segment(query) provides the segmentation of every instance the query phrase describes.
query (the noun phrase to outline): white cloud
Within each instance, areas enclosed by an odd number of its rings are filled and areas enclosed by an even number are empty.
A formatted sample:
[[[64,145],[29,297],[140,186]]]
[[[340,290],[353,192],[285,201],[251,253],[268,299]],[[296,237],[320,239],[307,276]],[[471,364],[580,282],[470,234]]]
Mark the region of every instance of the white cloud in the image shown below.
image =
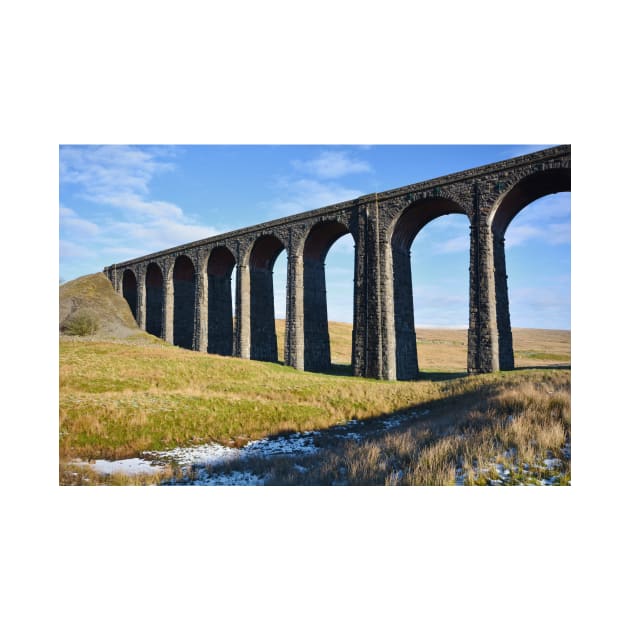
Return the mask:
[[[545,231],[538,227],[526,224],[522,225],[517,225],[509,227],[506,233],[506,247],[511,247],[520,245],[529,240],[536,239],[543,239],[545,235]]]
[[[156,173],[171,170],[175,165],[160,159],[165,153],[161,149],[140,148],[125,146],[106,145],[106,146],[60,147],[60,182],[81,185],[87,197],[96,198],[109,195],[114,191],[148,194],[148,183]]]
[[[112,222],[108,227],[107,232],[112,238],[116,238],[118,242],[137,241],[142,242],[142,252],[147,253],[180,245],[185,243],[203,239],[219,233],[215,228],[192,224],[186,224],[168,219],[158,219],[153,221],[141,223],[135,222]]]
[[[550,245],[556,245],[569,244],[571,241],[571,231],[570,222],[563,222],[561,223],[551,223],[540,227],[532,225],[528,223],[510,226],[506,233],[506,247],[509,248],[521,245],[527,241],[536,240],[543,242]]]
[[[569,221],[564,223],[558,223],[550,224],[548,227],[547,239],[550,244],[563,244],[570,243],[571,239],[571,229]]]
[[[520,245],[528,241],[537,240],[551,245],[570,244],[570,218],[571,214],[570,205],[570,193],[562,193],[543,197],[526,206],[514,219],[506,231],[506,244],[508,248]]]
[[[372,170],[368,162],[349,157],[347,152],[343,151],[322,151],[318,157],[312,160],[307,161],[301,160],[295,160],[291,162],[292,166],[297,170],[311,175],[325,179],[331,179],[341,177],[348,174],[368,172]]]
[[[551,220],[566,220],[570,219],[570,193],[560,193],[558,194],[545,196],[533,202],[524,208],[518,217],[530,222],[533,221],[546,223]]]
[[[94,257],[100,255],[102,264],[111,264],[109,257],[120,256],[126,259],[209,237],[219,232],[215,228],[201,224],[182,210],[178,205],[166,200],[152,198],[151,185],[154,176],[175,169],[175,164],[171,160],[175,152],[168,148],[115,146],[60,147],[60,177],[61,191],[66,197],[60,208],[61,258]],[[67,197],[71,194],[101,208],[98,212],[82,216],[67,206]]]
[[[333,183],[325,183],[306,178],[296,179],[281,178],[276,183],[276,188],[280,190],[280,194],[273,200],[263,205],[280,216],[284,216],[314,209],[357,198],[363,194],[360,190],[349,188]]]
[[[149,201],[141,199],[137,194],[131,193],[124,193],[106,196],[102,196],[99,200],[103,203],[120,208],[131,210],[137,213],[148,217],[165,218],[175,218],[180,219],[184,217],[184,213],[181,208],[172,203],[161,201]]]
[[[93,258],[96,256],[96,252],[91,248],[66,240],[60,240],[59,245],[59,251],[60,257],[69,258]]]
[[[434,251],[439,254],[447,254],[465,251],[468,251],[470,247],[470,237],[467,235],[461,235],[436,244]]]
[[[99,226],[92,222],[81,218],[72,210],[63,206],[59,208],[60,218],[60,229],[74,236],[93,236],[99,233]]]

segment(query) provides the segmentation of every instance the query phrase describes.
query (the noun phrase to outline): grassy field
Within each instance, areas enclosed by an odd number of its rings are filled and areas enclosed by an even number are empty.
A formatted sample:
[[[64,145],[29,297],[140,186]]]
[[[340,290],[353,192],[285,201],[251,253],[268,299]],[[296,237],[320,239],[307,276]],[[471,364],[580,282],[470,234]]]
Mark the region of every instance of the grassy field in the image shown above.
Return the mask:
[[[550,447],[555,457],[570,435],[570,371],[566,369],[528,370],[460,378],[463,331],[418,331],[419,347],[425,358],[427,373],[417,382],[388,382],[334,375],[304,373],[279,365],[202,354],[177,348],[146,335],[120,341],[91,341],[63,338],[60,342],[60,483],[71,483],[71,459],[121,458],[138,456],[144,451],[214,442],[237,447],[253,439],[291,431],[322,430],[352,418],[369,421],[387,414],[426,407],[441,410],[401,435],[394,433],[387,438],[324,451],[307,479],[303,479],[287,466],[276,465],[270,483],[335,483],[342,469],[348,483],[453,483],[457,461],[468,483],[482,483],[491,481],[483,462],[505,460],[505,449],[516,448],[518,463],[511,464],[522,473],[522,465],[538,466]],[[525,360],[545,367],[559,355],[570,357],[568,333],[549,331],[515,331],[515,351],[529,354]],[[330,327],[334,361],[349,361],[351,326],[335,323]],[[88,475],[89,483],[156,483],[156,477],[99,479],[98,475]],[[520,413],[518,425],[501,427],[507,416]],[[528,427],[521,444],[512,438],[520,425]],[[429,453],[440,451],[441,458],[426,469]],[[546,404],[562,409],[558,418],[549,413]],[[459,437],[464,430],[469,433],[465,448]],[[510,430],[500,440],[497,427]],[[554,440],[540,438],[540,434],[554,433]],[[557,421],[554,430],[546,426],[550,420]]]
[[[384,485],[569,485],[571,470],[570,447],[570,374],[564,370],[536,370],[513,374],[509,377],[492,377],[474,378],[474,387],[469,390],[452,381],[453,389],[445,388],[450,395],[433,399],[413,412],[407,412],[405,424],[359,441],[347,440],[328,445],[320,443],[318,454],[301,457],[297,468],[293,458],[280,456],[207,468],[206,473],[248,472],[265,477],[265,485]]]
[[[570,366],[571,350],[570,351],[571,338],[570,331],[561,330],[527,329],[513,328],[513,340],[516,368],[532,367],[545,367],[549,366],[566,367]],[[416,332],[420,371],[442,371],[465,372],[467,368],[467,329],[423,329],[417,328]],[[332,362],[338,364],[351,364],[352,324],[330,322],[329,329]],[[284,320],[277,320],[276,324],[279,352],[279,358],[283,357],[284,333]]]
[[[330,322],[331,356],[335,367],[330,374],[303,373],[284,366],[209,355],[174,347],[137,329],[125,300],[114,292],[104,274],[93,274],[60,286],[59,451],[61,484],[153,483],[182,473],[175,469],[155,475],[128,478],[123,475],[104,477],[83,468],[79,475],[72,460],[117,459],[140,456],[142,452],[215,442],[236,447],[255,439],[294,431],[323,430],[355,418],[365,422],[402,411],[413,417],[417,410],[432,408],[431,418],[415,421],[403,431],[349,447],[330,446],[320,452],[317,461],[311,461],[309,478],[297,476],[292,462],[266,462],[269,483],[337,483],[342,470],[347,483],[449,483],[455,481],[455,465],[470,483],[488,481],[485,462],[503,457],[506,448],[518,451],[519,466],[526,460],[535,468],[548,452],[562,458],[561,444],[569,441],[569,369],[548,369],[552,366],[570,366],[570,333],[565,331],[514,330],[516,366],[548,368],[466,377],[466,330],[417,330],[421,378],[414,382],[388,382],[350,377],[352,327],[348,324]],[[442,473],[430,472],[422,462],[434,449],[442,449]],[[284,321],[277,321],[279,356],[283,357]],[[546,437],[550,420],[558,421],[552,441]],[[518,422],[502,428],[506,416],[520,414]],[[524,437],[520,443],[514,436],[520,426]],[[82,325],[84,320],[95,325],[94,329]]]

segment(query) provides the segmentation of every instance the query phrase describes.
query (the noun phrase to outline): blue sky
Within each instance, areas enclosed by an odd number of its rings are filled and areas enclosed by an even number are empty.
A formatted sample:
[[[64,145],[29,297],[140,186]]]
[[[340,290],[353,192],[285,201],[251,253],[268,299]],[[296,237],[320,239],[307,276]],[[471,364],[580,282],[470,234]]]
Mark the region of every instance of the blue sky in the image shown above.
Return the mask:
[[[382,191],[538,150],[544,146],[484,145],[418,145],[324,146],[307,145],[121,146],[64,145],[60,147],[60,277],[65,281],[100,270],[106,265],[238,228],[316,208],[377,191]],[[514,220],[505,234],[512,326],[570,329],[570,193],[541,198],[523,210]],[[465,217],[453,215],[433,221],[419,233],[412,246],[415,318],[417,326],[467,327],[468,317],[468,225]],[[349,234],[335,243],[326,260],[329,320],[352,322],[353,241]],[[276,316],[284,317],[284,284],[286,280],[286,256],[282,253],[274,270]]]

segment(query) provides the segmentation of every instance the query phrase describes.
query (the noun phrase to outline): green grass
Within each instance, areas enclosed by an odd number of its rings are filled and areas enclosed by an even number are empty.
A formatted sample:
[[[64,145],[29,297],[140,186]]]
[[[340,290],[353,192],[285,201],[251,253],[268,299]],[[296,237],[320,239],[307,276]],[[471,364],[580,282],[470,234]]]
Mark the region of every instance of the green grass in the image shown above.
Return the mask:
[[[291,431],[322,430],[353,418],[367,421],[402,410],[431,408],[431,427],[419,420],[418,429],[397,441],[395,437],[327,450],[311,468],[308,479],[299,476],[289,460],[272,464],[285,470],[275,482],[321,483],[450,483],[456,462],[460,462],[470,483],[488,483],[494,464],[511,467],[515,481],[547,474],[539,466],[544,448],[557,452],[556,446],[542,446],[567,436],[567,425],[532,438],[539,446],[538,451],[527,442],[518,443],[518,458],[509,462],[501,449],[514,449],[491,431],[489,439],[477,440],[509,414],[527,415],[540,404],[538,389],[558,391],[570,383],[570,370],[534,369],[466,377],[466,330],[418,330],[420,376],[416,382],[390,382],[350,377],[352,325],[329,323],[333,368],[326,374],[300,372],[286,366],[204,354],[177,348],[139,330],[124,299],[115,293],[104,274],[92,274],[60,286],[60,330],[71,332],[73,319],[86,313],[97,320],[99,339],[65,335],[60,339],[59,426],[60,483],[157,483],[161,474],[125,480],[124,475],[105,477],[69,463],[74,459],[114,459],[141,455],[145,450],[161,450],[210,442],[238,447],[253,439]],[[517,368],[551,367],[555,362],[570,363],[570,332],[514,329],[514,343]],[[568,399],[562,391],[541,418],[560,412],[568,418]],[[467,439],[450,443],[444,433],[455,428]],[[277,321],[279,354],[282,358],[284,321]],[[570,461],[567,470],[560,473],[560,482],[570,480]],[[466,459],[462,444],[478,449]],[[80,326],[78,332],[90,334],[89,326]],[[506,404],[505,392],[517,392]]]
[[[517,383],[531,378],[536,372],[504,373],[444,379],[443,373],[418,382],[394,382],[301,372],[280,365],[207,355],[166,345],[139,345],[103,342],[62,342],[60,346],[60,454],[62,458],[116,458],[136,456],[145,450],[159,450],[213,441],[228,445],[240,445],[250,440],[282,432],[321,429],[352,418],[365,419],[467,394],[494,383]],[[542,382],[554,370],[542,370],[537,377]]]

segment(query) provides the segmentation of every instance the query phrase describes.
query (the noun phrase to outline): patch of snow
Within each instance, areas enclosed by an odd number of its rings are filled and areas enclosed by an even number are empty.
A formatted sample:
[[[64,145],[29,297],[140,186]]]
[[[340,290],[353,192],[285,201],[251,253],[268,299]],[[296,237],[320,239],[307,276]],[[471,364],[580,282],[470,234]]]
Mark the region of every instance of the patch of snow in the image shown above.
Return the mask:
[[[561,460],[560,460],[556,458],[552,458],[548,459],[544,459],[543,463],[544,463],[547,468],[548,469],[552,469],[560,467],[562,464]]]
[[[102,459],[97,459],[91,466],[95,471],[104,474],[122,473],[130,475],[136,474],[151,473],[159,471],[163,466],[155,465],[151,462],[140,458],[131,458],[122,460],[110,461]]]
[[[313,439],[313,435],[310,431],[303,433],[296,433],[280,438],[265,438],[247,443],[240,451],[240,457],[247,457],[254,456],[265,457],[279,455],[293,455],[312,454],[316,453],[318,449],[314,446]]]
[[[191,485],[202,486],[255,486],[264,485],[265,478],[247,471],[233,471],[228,473],[210,474],[204,472],[200,472],[197,479]]]
[[[164,468],[165,463],[172,462],[184,467],[214,465],[251,457],[266,457],[278,455],[303,455],[316,453],[318,449],[314,444],[314,438],[321,433],[317,431],[300,432],[277,438],[266,438],[249,442],[240,449],[212,443],[191,447],[180,447],[166,451],[148,451],[143,453],[143,457],[116,461],[97,460],[93,463],[81,462],[85,465],[89,465],[98,472],[105,474],[120,472],[130,475],[155,472]],[[208,476],[200,485],[261,485],[257,483],[249,483],[247,477],[239,477],[235,472],[232,476],[220,475],[212,475],[212,479],[231,479],[232,483],[227,482],[214,484]]]
[[[172,461],[180,465],[205,464],[206,465],[229,461],[238,458],[239,454],[239,449],[224,446],[214,443],[209,443],[203,445],[192,447],[180,447],[166,451],[148,451],[142,454],[147,457],[161,461],[167,460]]]

